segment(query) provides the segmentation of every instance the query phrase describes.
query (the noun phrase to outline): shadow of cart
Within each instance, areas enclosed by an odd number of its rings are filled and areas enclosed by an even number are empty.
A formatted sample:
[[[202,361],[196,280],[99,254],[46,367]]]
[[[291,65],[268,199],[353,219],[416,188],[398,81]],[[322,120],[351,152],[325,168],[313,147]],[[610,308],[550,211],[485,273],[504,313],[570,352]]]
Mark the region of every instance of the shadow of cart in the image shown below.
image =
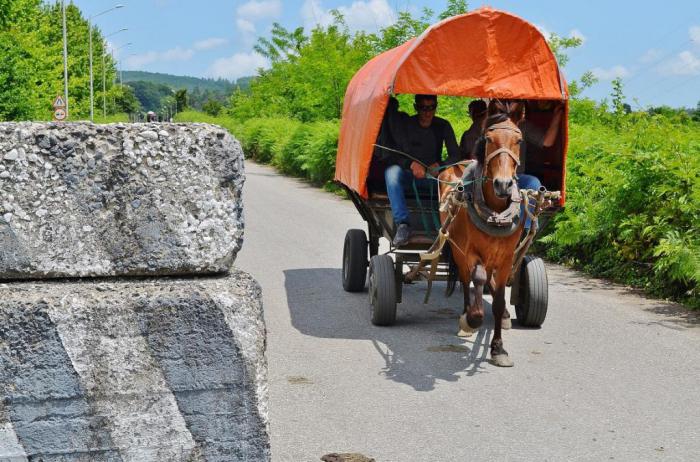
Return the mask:
[[[488,347],[492,333],[493,320],[490,310],[490,304],[485,304],[487,315],[484,325],[475,335],[469,338],[456,337],[457,321],[462,309],[461,304],[462,297],[458,294],[451,298],[444,298],[444,284],[436,283],[429,304],[422,304],[426,289],[424,284],[411,285],[404,293],[403,301],[399,306],[399,315],[395,324],[390,328],[371,325],[367,292],[349,293],[340,289],[341,270],[336,267],[285,270],[285,286],[292,325],[303,334],[321,338],[370,340],[384,361],[384,367],[378,372],[388,379],[408,385],[418,391],[431,391],[438,381],[454,382],[465,376],[486,372]]]

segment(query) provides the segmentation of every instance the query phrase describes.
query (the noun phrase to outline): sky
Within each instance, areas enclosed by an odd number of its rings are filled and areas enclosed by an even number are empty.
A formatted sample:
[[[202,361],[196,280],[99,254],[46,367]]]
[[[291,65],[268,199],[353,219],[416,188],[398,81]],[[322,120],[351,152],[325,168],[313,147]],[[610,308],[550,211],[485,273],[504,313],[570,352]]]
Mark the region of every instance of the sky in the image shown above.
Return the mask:
[[[400,11],[407,10],[418,14],[426,6],[438,13],[445,9],[446,1],[361,0],[74,0],[86,16],[98,15],[92,21],[106,36],[125,27],[129,30],[114,34],[108,38],[122,69],[232,79],[255,74],[256,69],[268,65],[265,59],[252,51],[258,37],[268,37],[273,21],[290,29],[302,25],[308,28],[331,21],[330,10],[336,8],[343,13],[351,30],[375,31],[392,23]],[[628,101],[635,109],[662,104],[695,108],[700,101],[700,0],[669,0],[665,3],[642,0],[591,0],[585,1],[555,0],[493,0],[486,2],[468,1],[470,10],[486,5],[513,13],[537,26],[544,33],[579,37],[584,41],[580,47],[569,52],[570,61],[563,70],[567,80],[577,79],[586,71],[592,71],[600,81],[584,94],[598,100],[610,96],[612,79],[621,76]],[[99,15],[119,3],[125,7]]]

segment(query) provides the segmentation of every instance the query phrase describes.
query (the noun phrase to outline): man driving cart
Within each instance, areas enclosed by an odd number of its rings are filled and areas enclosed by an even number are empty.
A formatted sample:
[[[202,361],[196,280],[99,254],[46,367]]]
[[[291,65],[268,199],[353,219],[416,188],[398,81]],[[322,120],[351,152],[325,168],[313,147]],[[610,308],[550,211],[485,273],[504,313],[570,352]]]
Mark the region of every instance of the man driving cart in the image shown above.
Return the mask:
[[[381,128],[374,156],[376,160],[386,166],[384,177],[396,230],[392,243],[396,248],[405,245],[409,240],[411,232],[409,211],[406,202],[405,192],[411,190],[415,181],[416,190],[426,190],[431,187],[432,180],[425,175],[437,176],[437,171],[442,162],[443,144],[446,148],[448,155],[447,163],[457,161],[460,155],[453,128],[447,120],[435,116],[437,105],[437,95],[417,94],[414,105],[417,114],[411,116],[398,110],[398,101],[391,96]]]

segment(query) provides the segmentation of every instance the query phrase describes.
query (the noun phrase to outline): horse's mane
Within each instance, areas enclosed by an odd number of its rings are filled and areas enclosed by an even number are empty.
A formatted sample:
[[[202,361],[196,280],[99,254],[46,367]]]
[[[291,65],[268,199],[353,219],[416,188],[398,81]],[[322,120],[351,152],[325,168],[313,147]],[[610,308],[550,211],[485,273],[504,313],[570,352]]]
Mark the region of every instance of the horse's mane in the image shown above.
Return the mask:
[[[509,119],[516,124],[523,116],[524,105],[521,101],[515,100],[506,100],[492,99],[488,105],[487,114],[482,130],[482,134],[477,141],[474,148],[474,153],[479,164],[483,165],[485,157],[485,149],[486,141],[484,133],[485,129],[495,124],[503,122]]]

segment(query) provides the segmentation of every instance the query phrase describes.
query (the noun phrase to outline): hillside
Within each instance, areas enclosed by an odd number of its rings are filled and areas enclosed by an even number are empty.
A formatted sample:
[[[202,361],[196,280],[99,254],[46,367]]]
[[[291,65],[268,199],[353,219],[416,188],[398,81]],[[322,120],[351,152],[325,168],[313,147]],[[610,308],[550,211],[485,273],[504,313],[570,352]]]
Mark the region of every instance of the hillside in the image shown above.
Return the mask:
[[[208,101],[215,101],[222,105],[226,105],[231,94],[238,88],[248,92],[252,77],[243,77],[234,82],[224,79],[201,78],[140,71],[123,71],[123,81],[134,90],[134,95],[139,101],[144,111],[158,111],[165,105],[169,104],[164,100],[169,97],[177,90],[187,89],[187,105],[200,111]]]
[[[188,76],[178,76],[169,74],[140,71],[123,71],[123,81],[126,82],[142,81],[166,85],[174,89],[186,88],[189,91],[193,91],[196,87],[203,91],[209,90],[219,93],[230,94],[238,84],[243,89],[248,88],[250,78],[242,78],[235,82],[224,79],[201,78]]]

